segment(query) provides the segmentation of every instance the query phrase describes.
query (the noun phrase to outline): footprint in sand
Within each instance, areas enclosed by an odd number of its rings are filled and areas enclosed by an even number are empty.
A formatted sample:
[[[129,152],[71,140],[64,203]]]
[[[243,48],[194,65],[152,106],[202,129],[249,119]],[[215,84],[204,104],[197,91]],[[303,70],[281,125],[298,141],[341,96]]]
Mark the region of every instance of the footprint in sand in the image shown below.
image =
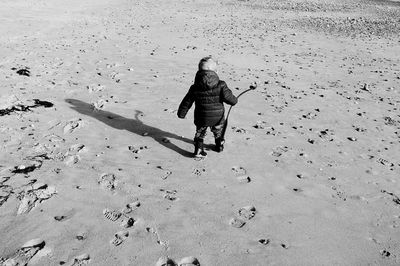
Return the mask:
[[[165,180],[166,179],[172,174],[172,171],[167,170],[161,177],[161,179]]]
[[[64,160],[64,161],[67,166],[71,166],[79,162],[80,160],[80,156],[78,155],[71,155],[67,156]]]
[[[127,231],[121,231],[117,232],[114,236],[114,238],[109,242],[115,246],[118,246],[123,243],[128,236],[129,236],[129,232]]]
[[[71,166],[79,162],[80,160],[80,156],[76,154],[85,150],[85,145],[81,144],[75,144],[71,146],[65,154],[63,159],[64,161],[67,166]]]
[[[90,261],[90,255],[86,253],[83,254],[78,256],[74,258],[72,262],[69,264],[67,265],[70,266],[79,266],[88,264]]]
[[[50,142],[55,143],[61,143],[65,142],[65,139],[59,136],[54,134],[51,134],[44,137]]]
[[[176,196],[177,192],[176,190],[168,190],[160,189],[160,191],[165,192],[164,196],[163,196],[164,198],[169,200],[172,201],[178,200],[178,197]]]
[[[145,228],[145,229],[147,233],[151,233],[152,234],[156,237],[156,240],[157,244],[158,244],[167,250],[169,249],[168,242],[169,241],[165,241],[161,240],[160,235],[158,233],[156,228],[148,227]]]
[[[400,199],[397,195],[392,192],[387,191],[385,190],[381,190],[381,192],[389,195],[393,197],[392,200],[395,204],[400,205]]]
[[[135,201],[135,202],[130,203],[125,206],[122,211],[122,213],[126,214],[130,213],[136,208],[140,207],[141,203],[139,201]]]
[[[75,144],[70,147],[66,155],[72,155],[78,153],[82,151],[84,151],[85,147],[85,145],[83,144],[77,143],[79,144]]]
[[[235,174],[236,175],[240,176],[241,175],[245,175],[247,173],[246,169],[240,166],[234,166],[233,165],[232,170]]]
[[[336,193],[331,196],[334,198],[338,198],[344,201],[348,200],[347,199],[347,196],[345,192],[341,190],[339,186],[331,186],[331,189]]]
[[[394,165],[394,164],[383,158],[377,158],[377,159],[376,161],[381,164],[385,166],[393,167]]]
[[[244,226],[246,223],[246,222],[242,220],[235,217],[233,218],[231,218],[231,220],[229,222],[230,225],[236,228],[240,228]]]
[[[239,217],[243,218],[247,220],[248,220],[252,219],[255,215],[256,213],[256,209],[255,207],[250,205],[251,206],[246,206],[239,209],[238,212]]]
[[[166,179],[172,174],[172,171],[168,170],[164,171],[166,172],[161,176],[161,179],[165,180]]]
[[[45,246],[45,242],[41,239],[32,239],[24,244],[20,249],[7,258],[0,258],[0,261],[1,265],[7,266],[20,265],[27,265],[28,263],[37,253],[40,250]]]
[[[251,180],[250,176],[247,175],[247,173],[246,169],[240,166],[234,166],[233,165],[232,170],[234,173],[238,182],[241,183],[247,183],[251,182]]]
[[[244,134],[248,133],[247,132],[244,128],[233,127],[231,128],[235,131],[233,132]]]
[[[69,133],[73,133],[76,129],[82,126],[82,121],[79,117],[78,119],[73,119],[67,122],[63,129],[64,133],[65,134]]]
[[[286,146],[282,146],[284,147],[278,146],[280,147],[277,147],[274,149],[273,150],[271,154],[271,155],[275,157],[279,157],[281,156],[285,153],[289,151],[289,148]]]
[[[128,150],[135,154],[137,154],[146,149],[147,149],[149,148],[145,145],[146,146],[141,146],[137,147],[130,145],[129,147],[128,145]]]
[[[197,169],[197,168],[193,170],[192,173],[193,174],[199,177],[200,176],[207,171],[205,170],[207,169],[202,168],[204,169]]]
[[[156,263],[156,266],[176,266],[177,264],[170,258],[166,256],[161,256],[163,257],[160,257]]]
[[[189,257],[185,257],[180,260],[178,264],[178,266],[200,266],[200,263],[197,258],[191,256]]]
[[[65,213],[63,214],[65,215],[60,215],[54,216],[54,218],[55,220],[60,222],[65,221],[69,219],[75,214],[75,210],[71,210]]]
[[[162,166],[157,166],[157,168],[162,170],[165,171],[164,173],[161,177],[161,179],[165,180],[166,179],[172,174],[172,171],[164,169]]]
[[[121,212],[116,210],[104,209],[103,212],[104,216],[109,220],[115,222],[115,221],[119,221],[121,227],[128,228],[134,225],[135,221],[132,217],[130,217],[125,214]]]
[[[103,91],[105,88],[106,87],[100,84],[90,84],[92,85],[88,85],[87,88],[88,92],[90,93]]]
[[[126,228],[128,228],[134,225],[135,221],[132,217],[126,216],[128,215],[123,214],[119,220],[120,220],[120,226]]]
[[[257,129],[265,129],[263,128],[267,127],[267,122],[263,121],[257,121],[255,125],[253,127]]]
[[[106,208],[106,209],[103,210],[103,213],[105,217],[106,218],[111,221],[116,221],[121,217],[122,213],[119,211],[115,210],[111,210]]]
[[[97,100],[96,102],[92,103],[92,105],[95,111],[97,111],[103,109],[104,105],[106,104],[107,100],[101,99]]]
[[[105,173],[101,175],[98,180],[98,184],[104,189],[106,189],[112,191],[115,189],[115,181],[116,179],[114,174],[109,173]]]
[[[307,113],[302,115],[302,118],[300,118],[299,117],[300,121],[303,117],[305,119],[314,119],[318,116],[317,113],[313,112],[309,112]]]
[[[251,182],[251,178],[249,176],[245,175],[241,175],[237,177],[238,182],[241,183],[247,183]]]

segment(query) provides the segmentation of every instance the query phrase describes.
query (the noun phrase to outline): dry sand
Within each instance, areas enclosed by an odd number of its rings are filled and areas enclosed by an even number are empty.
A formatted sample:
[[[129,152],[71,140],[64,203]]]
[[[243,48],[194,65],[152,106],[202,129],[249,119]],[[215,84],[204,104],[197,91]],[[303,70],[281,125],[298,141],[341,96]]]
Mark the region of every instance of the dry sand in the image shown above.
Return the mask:
[[[400,265],[400,5],[398,1],[320,0],[177,1],[77,0],[1,0],[0,7],[0,263],[5,265],[161,265],[168,260],[185,265],[256,265]],[[207,137],[208,157],[202,161],[191,158],[194,130],[192,110],[184,121],[176,117],[177,106],[193,81],[198,59],[210,54],[218,58],[220,76],[237,96],[253,82],[258,82],[258,89],[241,97],[230,118],[225,152],[214,153],[211,133]]]

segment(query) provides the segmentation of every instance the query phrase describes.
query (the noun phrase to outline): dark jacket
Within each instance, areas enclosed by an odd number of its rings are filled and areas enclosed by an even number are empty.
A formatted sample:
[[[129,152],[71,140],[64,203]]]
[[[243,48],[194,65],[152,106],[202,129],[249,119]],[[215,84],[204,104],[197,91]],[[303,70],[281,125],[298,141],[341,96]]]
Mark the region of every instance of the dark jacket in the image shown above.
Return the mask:
[[[221,122],[224,118],[224,103],[231,105],[235,105],[237,102],[237,98],[232,93],[224,81],[219,80],[218,75],[213,71],[207,70],[203,70],[196,73],[195,81],[182,101],[179,107],[177,114],[179,118],[184,118],[191,107],[193,103],[195,103],[194,122],[196,126],[214,126]]]

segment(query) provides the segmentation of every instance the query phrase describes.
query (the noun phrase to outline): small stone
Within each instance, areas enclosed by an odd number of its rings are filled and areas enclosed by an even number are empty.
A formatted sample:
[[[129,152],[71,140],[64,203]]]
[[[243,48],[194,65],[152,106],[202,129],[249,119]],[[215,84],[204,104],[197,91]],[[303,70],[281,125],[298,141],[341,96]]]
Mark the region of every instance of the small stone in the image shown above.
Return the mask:
[[[43,246],[45,245],[45,241],[43,239],[37,238],[35,239],[34,239],[27,241],[24,245],[23,243],[22,248],[26,248],[33,247]]]
[[[248,220],[252,219],[254,217],[256,213],[256,209],[255,207],[250,205],[251,206],[247,206],[240,208],[238,212],[239,216]]]
[[[282,248],[287,249],[289,248],[287,245],[282,243],[281,246]]]
[[[82,241],[86,239],[87,237],[86,233],[79,233],[76,237],[77,240]]]
[[[259,242],[259,243],[263,245],[268,245],[270,243],[270,239],[261,239],[257,241]]]

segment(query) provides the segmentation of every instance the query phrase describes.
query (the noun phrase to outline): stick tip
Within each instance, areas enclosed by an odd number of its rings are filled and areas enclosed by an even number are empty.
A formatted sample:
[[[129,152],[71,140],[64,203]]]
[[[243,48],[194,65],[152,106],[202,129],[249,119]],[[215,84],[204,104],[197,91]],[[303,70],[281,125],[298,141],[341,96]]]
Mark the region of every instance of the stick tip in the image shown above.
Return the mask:
[[[258,83],[254,82],[249,86],[251,90],[252,88],[253,90],[257,88],[257,84]]]

